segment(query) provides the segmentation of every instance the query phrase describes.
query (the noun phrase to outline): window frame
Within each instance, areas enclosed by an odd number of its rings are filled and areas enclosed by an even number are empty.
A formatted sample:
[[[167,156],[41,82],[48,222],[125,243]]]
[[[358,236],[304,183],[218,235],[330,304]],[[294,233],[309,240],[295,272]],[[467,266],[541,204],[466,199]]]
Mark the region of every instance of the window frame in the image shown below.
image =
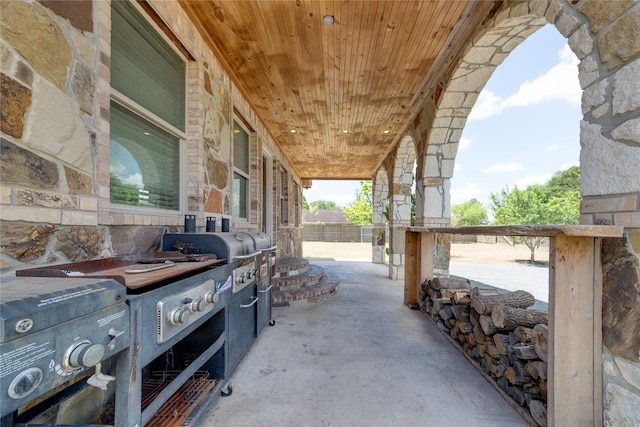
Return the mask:
[[[187,146],[189,90],[188,92],[188,72],[190,61],[184,55],[158,26],[138,4],[131,2],[130,4],[153,29],[170,49],[183,61],[185,66],[184,93],[185,98],[184,107],[184,124],[185,130],[183,131],[147,109],[113,87],[110,81],[110,102],[114,102],[131,112],[177,138],[179,144],[178,175],[180,181],[178,185],[178,210],[120,204],[110,201],[110,212],[115,213],[162,216],[169,217],[181,217],[186,208],[188,198],[187,178],[187,159],[188,151]],[[108,163],[111,164],[111,158]]]

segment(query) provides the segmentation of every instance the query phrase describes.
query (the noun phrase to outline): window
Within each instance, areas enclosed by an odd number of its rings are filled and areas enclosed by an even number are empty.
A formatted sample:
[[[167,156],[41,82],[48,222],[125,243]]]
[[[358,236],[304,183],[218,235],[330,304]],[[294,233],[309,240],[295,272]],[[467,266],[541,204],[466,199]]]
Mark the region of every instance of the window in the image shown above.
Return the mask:
[[[233,139],[234,159],[234,180],[233,217],[248,219],[248,198],[249,168],[249,133],[234,119]]]
[[[114,1],[112,5],[111,78],[112,91],[111,108],[110,177],[110,196],[112,204],[180,211],[180,162],[181,142],[185,137],[185,113],[186,63],[130,2]]]
[[[284,170],[280,169],[280,180],[279,178],[280,184],[279,192],[280,200],[280,223],[284,225],[288,225],[288,188],[287,175]]]
[[[298,184],[294,182],[294,204],[295,226],[299,228],[300,222],[300,197],[299,186]]]

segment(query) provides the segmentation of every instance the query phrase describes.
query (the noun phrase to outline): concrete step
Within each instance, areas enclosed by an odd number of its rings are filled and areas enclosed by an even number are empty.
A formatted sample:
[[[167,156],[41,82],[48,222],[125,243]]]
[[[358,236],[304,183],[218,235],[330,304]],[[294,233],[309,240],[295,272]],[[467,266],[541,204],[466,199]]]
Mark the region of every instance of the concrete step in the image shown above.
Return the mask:
[[[293,276],[304,273],[308,270],[309,264],[308,260],[303,258],[291,257],[284,257],[277,260],[275,267],[275,273],[274,277],[284,277]]]
[[[325,272],[322,276],[321,280],[317,284],[290,291],[274,291],[272,294],[272,307],[286,307],[311,303],[320,301],[336,293],[340,283],[339,277],[335,274]]]
[[[272,284],[275,290],[284,291],[291,291],[303,288],[317,285],[320,281],[325,273],[323,268],[315,265],[309,265],[304,273],[289,276],[279,277],[274,277],[272,280]]]

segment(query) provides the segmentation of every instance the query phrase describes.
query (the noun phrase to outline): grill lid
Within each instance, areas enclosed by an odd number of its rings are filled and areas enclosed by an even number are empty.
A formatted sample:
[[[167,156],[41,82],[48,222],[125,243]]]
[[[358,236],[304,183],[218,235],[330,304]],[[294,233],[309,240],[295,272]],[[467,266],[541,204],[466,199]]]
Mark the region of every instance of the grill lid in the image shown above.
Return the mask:
[[[103,279],[90,279],[76,278],[72,280],[61,278],[27,277],[3,278],[0,296],[0,339],[2,343],[46,329],[57,325],[104,309],[125,301],[126,289],[120,284],[113,280]]]
[[[246,235],[253,241],[254,246],[254,250],[258,251],[273,250],[276,248],[271,246],[271,239],[269,235],[265,233],[261,232],[242,232]]]

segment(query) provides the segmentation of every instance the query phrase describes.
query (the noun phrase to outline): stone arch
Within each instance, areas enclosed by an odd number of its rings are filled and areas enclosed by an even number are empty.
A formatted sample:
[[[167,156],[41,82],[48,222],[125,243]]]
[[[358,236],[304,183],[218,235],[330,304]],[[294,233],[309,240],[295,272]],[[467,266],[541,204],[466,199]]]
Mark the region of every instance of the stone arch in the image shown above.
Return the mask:
[[[376,173],[373,183],[373,196],[372,200],[373,206],[373,212],[372,253],[372,262],[382,264],[385,262],[385,255],[387,221],[387,209],[389,198],[389,185],[387,172],[382,166]]]
[[[423,179],[421,212],[426,223],[435,222],[440,219],[449,219],[451,215],[449,193],[459,141],[468,116],[481,91],[495,70],[514,49],[524,40],[547,23],[544,17],[532,15],[528,12],[521,16],[505,16],[493,26],[486,29],[484,34],[476,38],[475,43],[467,49],[438,100],[434,120],[428,136],[423,166],[424,175]]]
[[[389,220],[389,278],[399,280],[404,279],[404,228],[411,225],[412,190],[413,176],[416,157],[416,145],[411,135],[405,135],[397,146],[393,170],[390,199]]]
[[[419,222],[431,226],[448,223],[450,218],[449,190],[459,140],[467,118],[481,90],[497,66],[527,37],[549,22],[567,39],[569,46],[579,60],[579,81],[583,91],[582,106],[583,117],[580,128],[582,192],[581,224],[611,224],[625,226],[625,238],[604,242],[603,255],[605,278],[603,289],[603,329],[605,352],[605,364],[629,366],[625,360],[640,361],[640,303],[634,302],[623,310],[618,309],[618,296],[630,293],[636,294],[640,286],[640,204],[640,183],[637,166],[640,162],[640,83],[637,78],[640,73],[640,47],[639,40],[640,5],[636,2],[613,2],[556,0],[512,2],[489,19],[462,54],[461,59],[435,92],[435,111],[424,109],[426,129],[415,129],[416,134],[428,135],[422,142],[426,144],[421,154],[419,200]],[[629,416],[629,403],[640,400],[640,389],[622,380],[610,368],[611,376],[605,369],[604,419],[613,425],[619,420]],[[623,254],[629,259],[628,267],[613,278],[615,259]],[[633,376],[640,372],[635,366]],[[633,391],[621,393],[622,389]]]

